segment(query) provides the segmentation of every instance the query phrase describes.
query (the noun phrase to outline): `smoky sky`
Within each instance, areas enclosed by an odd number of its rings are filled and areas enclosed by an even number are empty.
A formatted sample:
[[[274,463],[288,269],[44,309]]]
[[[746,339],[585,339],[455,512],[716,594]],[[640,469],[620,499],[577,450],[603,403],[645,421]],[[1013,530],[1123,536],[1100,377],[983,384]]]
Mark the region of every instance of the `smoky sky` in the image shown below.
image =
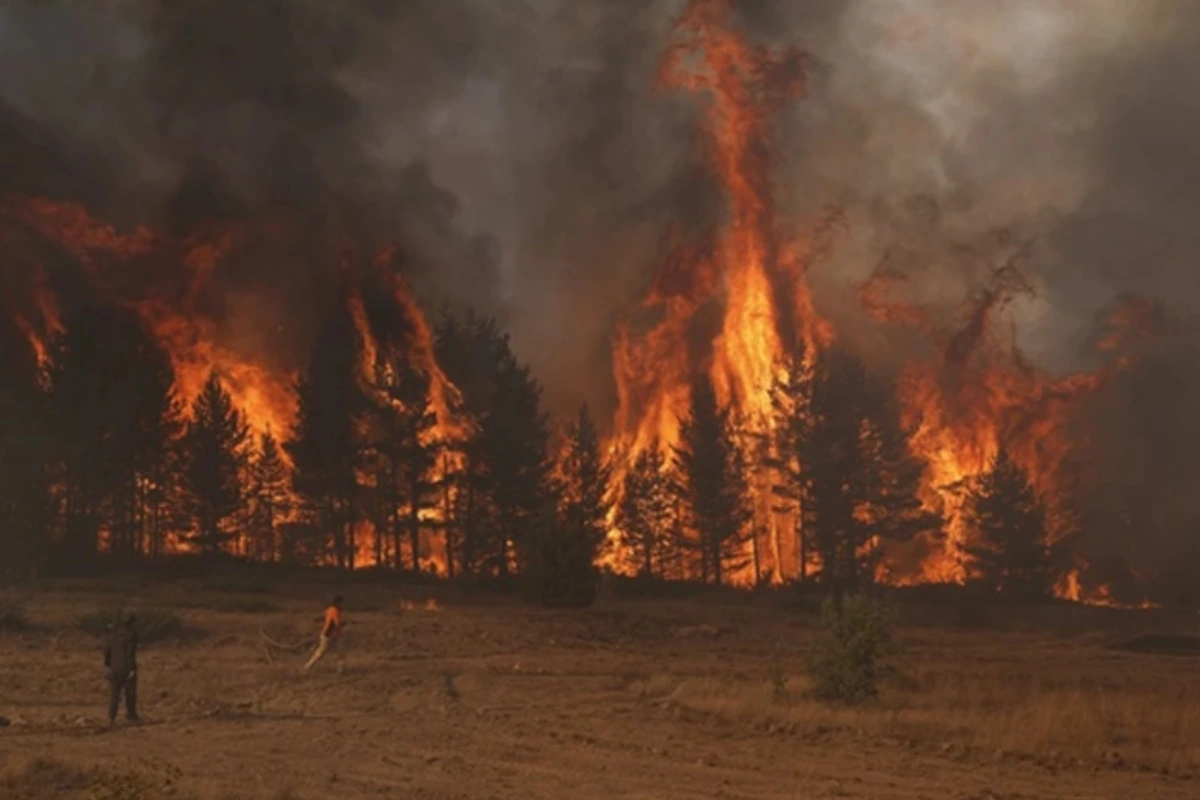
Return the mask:
[[[298,207],[337,214],[368,231],[400,238],[412,278],[427,304],[471,305],[501,318],[523,357],[533,362],[557,411],[586,400],[610,408],[609,339],[614,322],[650,281],[668,229],[702,230],[720,214],[720,192],[702,160],[698,100],[654,88],[653,74],[683,0],[524,0],[354,0],[11,1],[0,8],[0,141],[7,154],[0,178],[7,187],[79,199],[121,224]],[[912,297],[953,310],[978,282],[981,265],[962,258],[962,249],[1004,227],[1037,243],[1029,268],[1037,294],[1016,304],[1022,343],[1035,360],[1053,369],[1071,369],[1095,311],[1120,292],[1139,291],[1169,299],[1185,313],[1200,296],[1200,274],[1191,265],[1200,237],[1190,220],[1199,124],[1200,11],[1171,0],[1070,2],[1066,0],[857,0],[806,2],[742,0],[733,4],[750,35],[769,44],[796,44],[812,53],[807,97],[782,115],[774,132],[781,229],[800,228],[828,204],[840,205],[851,219],[848,235],[814,277],[828,306],[837,306],[887,252],[910,268]],[[239,284],[264,287],[331,266],[290,264]]]

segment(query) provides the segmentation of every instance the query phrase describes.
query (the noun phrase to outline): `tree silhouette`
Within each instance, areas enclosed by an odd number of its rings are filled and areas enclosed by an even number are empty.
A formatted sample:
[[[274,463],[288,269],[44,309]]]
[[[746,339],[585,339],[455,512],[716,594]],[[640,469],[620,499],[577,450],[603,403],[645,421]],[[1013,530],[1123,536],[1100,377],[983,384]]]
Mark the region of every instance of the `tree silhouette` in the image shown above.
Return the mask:
[[[444,369],[463,395],[462,411],[470,433],[460,444],[463,465],[457,479],[456,538],[461,538],[461,563],[468,572],[482,569],[505,577],[515,554],[520,556],[521,534],[544,516],[544,505],[550,497],[549,420],[541,408],[541,388],[526,366],[515,359],[508,337],[500,332],[494,321],[468,314],[463,322],[444,315],[437,332],[437,352]]]
[[[338,567],[354,568],[354,525],[360,513],[357,469],[360,462],[360,438],[358,427],[365,411],[365,399],[358,381],[359,339],[343,295],[327,319],[315,345],[308,364],[297,384],[298,420],[295,439],[286,445],[295,469],[294,486],[304,505],[306,528],[315,535],[332,535],[333,553]],[[309,552],[308,557],[319,557],[319,552]]]
[[[822,354],[814,365],[807,400],[807,408],[791,441],[801,476],[802,521],[820,557],[822,580],[837,598],[855,587],[865,575],[862,550],[870,535],[860,516],[867,492],[869,462],[863,444],[867,429],[865,407],[867,387],[864,368],[858,361],[840,350],[834,349]]]
[[[495,392],[481,428],[483,457],[488,469],[491,507],[497,522],[491,542],[492,564],[501,576],[508,575],[510,554],[520,554],[521,537],[542,514],[550,491],[549,419],[541,409],[541,389],[527,366],[518,363],[508,346],[506,337],[502,357],[495,376]]]
[[[41,380],[41,371],[34,348],[25,332],[5,319],[0,319],[0,562],[11,568],[26,568],[43,564],[49,555],[46,537],[49,509],[49,481],[48,468],[51,457],[46,414],[46,399]]]
[[[772,409],[774,420],[774,438],[771,444],[771,463],[780,481],[770,489],[779,502],[772,505],[776,513],[790,514],[795,524],[797,571],[800,582],[807,580],[810,560],[816,549],[811,519],[806,520],[803,512],[807,506],[804,501],[809,494],[808,474],[804,459],[809,456],[806,446],[811,433],[812,369],[805,361],[803,348],[780,360],[776,372],[777,376],[771,390]]]
[[[250,495],[250,533],[255,557],[267,561],[276,561],[281,555],[280,523],[291,511],[290,484],[290,475],[279,444],[271,432],[267,431],[260,436],[249,470],[251,482]]]
[[[491,471],[484,451],[483,425],[494,393],[495,369],[503,351],[504,339],[494,321],[468,313],[462,321],[443,310],[436,330],[436,350],[439,362],[463,396],[458,412],[466,420],[467,434],[457,445],[461,456],[461,466],[452,476],[453,485],[444,487],[443,505],[451,507],[453,514],[444,521],[451,565],[457,561],[465,574],[475,572],[479,567],[486,540],[495,528],[490,508]]]
[[[214,555],[223,551],[234,535],[224,528],[226,522],[243,508],[245,498],[242,482],[243,470],[247,462],[247,445],[250,440],[248,427],[215,373],[211,373],[193,404],[184,435],[187,456],[185,470],[189,504],[195,528],[191,539],[205,554]]]
[[[680,490],[686,498],[698,541],[701,558],[701,577],[707,582],[710,576],[719,585],[729,572],[741,566],[741,550],[752,515],[747,499],[748,490],[742,456],[737,447],[729,408],[719,408],[712,383],[704,377],[693,386],[690,415],[682,424],[680,445],[675,450],[680,478]]]
[[[128,413],[120,417],[116,430],[117,450],[123,455],[119,481],[113,500],[112,517],[114,537],[111,548],[115,555],[123,551],[130,558],[152,549],[151,543],[162,536],[161,521],[154,508],[159,481],[165,480],[165,471],[170,468],[171,446],[183,431],[182,412],[174,391],[174,370],[167,352],[139,325],[135,338],[129,342],[130,378],[127,385]]]
[[[566,444],[560,468],[563,499],[563,524],[579,532],[586,542],[594,560],[602,554],[607,538],[607,518],[608,510],[606,499],[612,472],[611,467],[601,453],[599,435],[585,404],[566,431]]]
[[[944,520],[939,514],[925,508],[919,495],[928,467],[927,463],[913,454],[909,445],[911,434],[903,425],[895,404],[894,393],[881,386],[871,386],[867,396],[867,426],[861,441],[866,457],[864,463],[865,474],[861,513],[856,514],[856,520],[866,528],[858,538],[871,541],[873,545],[884,543],[907,543],[920,536],[939,541],[943,532]],[[882,554],[876,545],[865,557],[868,574],[872,574]]]
[[[661,450],[656,446],[647,449],[638,455],[622,483],[622,494],[617,514],[617,522],[625,543],[636,554],[641,574],[648,577],[664,576],[670,541],[670,526],[674,517],[674,505],[668,468]]]
[[[134,310],[92,302],[70,309],[64,318],[65,331],[53,341],[49,374],[51,429],[54,433],[63,525],[63,542],[68,560],[79,563],[95,556],[100,530],[107,531],[109,550],[118,555],[133,555],[141,545],[140,528],[147,475],[152,474],[174,431],[173,375],[168,358]]]
[[[376,451],[384,457],[377,478],[377,486],[383,499],[385,523],[392,542],[393,566],[400,567],[401,535],[406,531],[409,539],[410,565],[413,572],[420,572],[422,514],[437,504],[434,474],[444,444],[435,437],[437,418],[430,401],[430,378],[411,364],[407,358],[395,354],[379,365],[377,383],[383,391],[374,411]]]
[[[981,580],[1005,593],[1037,596],[1048,592],[1051,555],[1047,542],[1046,510],[1024,470],[1010,458],[1005,448],[1001,447],[985,473],[978,478],[970,493],[968,505],[969,518],[977,534],[977,540],[967,548]]]

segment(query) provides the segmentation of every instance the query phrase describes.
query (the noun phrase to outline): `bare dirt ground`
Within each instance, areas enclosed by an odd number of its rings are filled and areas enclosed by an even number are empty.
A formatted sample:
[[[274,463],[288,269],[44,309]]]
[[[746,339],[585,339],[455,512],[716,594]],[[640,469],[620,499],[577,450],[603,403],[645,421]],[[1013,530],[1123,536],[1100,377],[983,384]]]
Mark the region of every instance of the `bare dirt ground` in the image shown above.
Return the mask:
[[[348,627],[339,652],[303,675],[304,655],[276,651],[269,659],[259,630],[289,642],[317,626],[323,591],[252,596],[178,589],[140,592],[126,601],[134,608],[173,609],[196,633],[142,648],[141,667],[142,726],[105,730],[105,687],[97,642],[73,625],[80,615],[121,602],[121,598],[81,591],[39,591],[21,602],[36,631],[0,634],[0,758],[0,797],[141,798],[38,772],[96,767],[139,774],[178,769],[178,790],[198,798],[366,798],[606,800],[685,800],[690,798],[910,800],[1200,798],[1200,706],[1196,681],[1200,658],[1124,652],[1110,646],[1145,623],[1123,621],[1124,629],[1098,631],[1091,622],[1039,626],[986,623],[899,628],[898,674],[876,703],[853,710],[828,709],[804,698],[804,654],[818,634],[813,616],[769,608],[698,602],[606,602],[584,613],[542,612],[504,600],[413,609],[396,592],[346,590]],[[28,766],[48,757],[57,765]]]

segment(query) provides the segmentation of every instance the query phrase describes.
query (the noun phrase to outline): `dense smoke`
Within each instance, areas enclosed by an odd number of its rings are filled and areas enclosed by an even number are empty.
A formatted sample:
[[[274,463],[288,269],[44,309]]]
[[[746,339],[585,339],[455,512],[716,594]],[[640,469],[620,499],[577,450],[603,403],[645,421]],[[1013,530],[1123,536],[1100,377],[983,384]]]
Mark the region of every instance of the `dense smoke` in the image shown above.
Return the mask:
[[[615,320],[645,290],[671,227],[697,235],[716,220],[720,202],[698,151],[697,100],[654,90],[655,66],[683,1],[471,0],[212,0],[6,3],[0,14],[0,187],[82,201],[107,220],[186,227],[197,220],[288,211],[356,235],[399,238],[406,268],[426,305],[470,305],[499,316],[545,384],[556,412],[585,400],[610,408],[609,337]],[[1167,301],[1174,331],[1096,410],[1099,486],[1118,486],[1168,541],[1179,542],[1193,525],[1188,494],[1200,432],[1190,421],[1197,398],[1195,340],[1186,323],[1200,294],[1200,228],[1190,218],[1200,180],[1200,91],[1200,10],[1174,0],[1012,0],[974,4],[955,0],[740,0],[741,21],[766,41],[797,43],[811,52],[808,98],[780,121],[775,172],[784,217],[800,228],[828,203],[843,207],[851,223],[832,260],[817,267],[818,302],[840,321],[856,319],[849,289],[886,258],[909,274],[908,299],[932,305],[949,320],[980,282],[997,230],[1033,245],[1024,267],[1036,293],[1015,304],[1020,343],[1034,361],[1056,372],[1089,366],[1084,349],[1098,311],[1123,292],[1139,292]],[[285,350],[303,337],[334,273],[332,251],[305,245],[244,259],[213,277],[207,308],[236,336]],[[1148,485],[1151,465],[1176,479]]]

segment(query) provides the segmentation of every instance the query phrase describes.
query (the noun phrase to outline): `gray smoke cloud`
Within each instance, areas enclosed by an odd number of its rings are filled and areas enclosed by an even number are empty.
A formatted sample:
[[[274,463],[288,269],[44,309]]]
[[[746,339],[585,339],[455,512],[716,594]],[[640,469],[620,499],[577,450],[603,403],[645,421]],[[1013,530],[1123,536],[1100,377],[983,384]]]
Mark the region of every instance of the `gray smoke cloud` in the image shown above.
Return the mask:
[[[698,232],[720,215],[720,195],[700,156],[697,99],[654,90],[653,73],[684,0],[523,0],[356,0],[180,0],[176,2],[39,0],[0,6],[0,183],[5,188],[79,198],[119,223],[296,208],[338,214],[370,234],[399,236],[412,280],[429,307],[445,301],[498,315],[546,385],[552,408],[562,412],[585,400],[610,409],[609,337],[614,323],[649,284],[669,227]],[[1200,228],[1190,219],[1200,180],[1200,8],[1173,0],[1005,0],[987,3],[952,0],[738,0],[737,17],[757,39],[799,45],[812,54],[808,96],[778,121],[775,175],[784,227],[800,228],[829,203],[844,208],[850,232],[814,275],[824,307],[851,319],[849,290],[888,254],[910,273],[907,298],[935,306],[949,321],[979,282],[987,259],[970,256],[1000,228],[1034,245],[1026,270],[1036,293],[1013,304],[1020,342],[1035,362],[1055,372],[1077,368],[1097,311],[1123,292],[1164,298],[1177,319],[1190,318],[1200,297]],[[1200,434],[1180,420],[1176,448],[1128,447],[1139,428],[1122,420],[1151,415],[1170,386],[1180,415],[1198,399],[1190,374],[1197,362],[1193,339],[1181,332],[1125,389],[1127,401],[1094,411],[1108,432],[1097,460],[1167,461],[1177,472],[1200,479],[1184,454],[1197,451]],[[243,330],[265,295],[286,310],[323,291],[331,265],[288,260],[237,279],[232,328]],[[1105,474],[1144,504],[1160,489],[1136,483],[1129,464]],[[1167,525],[1177,540],[1194,515],[1179,510]]]
[[[116,222],[305,205],[335,205],[369,230],[401,234],[418,285],[433,303],[449,300],[501,315],[561,406],[604,396],[607,337],[615,317],[637,296],[655,265],[665,227],[711,222],[719,200],[698,152],[697,102],[653,89],[653,72],[683,0],[623,1],[585,7],[565,0],[329,3],[299,0],[86,3],[13,2],[0,9],[0,105],[8,186],[80,196]],[[947,0],[861,0],[801,4],[747,0],[734,5],[754,36],[801,45],[814,55],[809,97],[787,114],[779,127],[777,181],[787,223],[800,227],[824,204],[840,204],[851,216],[850,236],[816,278],[835,289],[865,277],[884,252],[907,252],[917,297],[954,306],[978,279],[976,265],[959,263],[957,246],[1004,226],[1038,241],[1037,295],[1018,304],[1023,344],[1034,356],[1059,369],[1071,366],[1079,330],[1114,292],[1144,290],[1190,302],[1200,291],[1195,271],[1181,268],[1199,244],[1186,216],[1197,111],[1191,97],[1198,13],[1168,0],[1135,4],[1106,0],[1086,4],[1026,0],[971,5]]]

